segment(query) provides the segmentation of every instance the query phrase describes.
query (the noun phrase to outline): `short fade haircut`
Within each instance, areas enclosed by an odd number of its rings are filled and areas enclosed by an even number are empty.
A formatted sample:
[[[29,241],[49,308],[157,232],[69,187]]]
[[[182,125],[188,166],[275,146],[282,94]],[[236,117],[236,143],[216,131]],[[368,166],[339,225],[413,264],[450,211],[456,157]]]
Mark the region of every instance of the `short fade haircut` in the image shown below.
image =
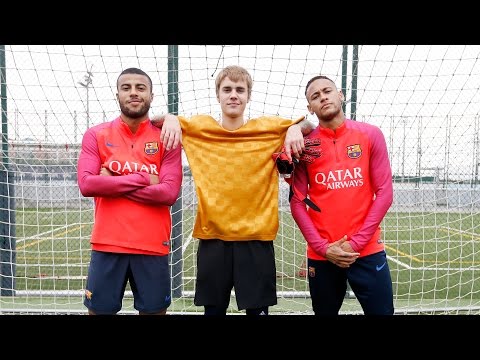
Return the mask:
[[[332,81],[329,77],[322,75],[317,75],[309,80],[306,86],[305,91],[305,97],[307,97],[307,92],[310,85],[315,81],[319,79],[323,79],[328,80],[334,85],[336,86],[333,80]],[[308,101],[308,98],[307,99]]]
[[[231,80],[235,82],[243,80],[246,81],[247,85],[248,99],[250,99],[252,90],[253,81],[250,74],[246,69],[240,66],[235,65],[231,65],[226,67],[220,71],[215,80],[216,94],[218,97],[221,82],[227,77]]]
[[[122,71],[118,77],[117,80],[117,90],[118,88],[119,83],[119,79],[122,75],[129,74],[135,74],[142,75],[148,78],[149,83],[151,92],[152,92],[153,86],[152,81],[148,74],[143,71],[143,70],[137,68],[131,67],[133,68],[128,68]]]

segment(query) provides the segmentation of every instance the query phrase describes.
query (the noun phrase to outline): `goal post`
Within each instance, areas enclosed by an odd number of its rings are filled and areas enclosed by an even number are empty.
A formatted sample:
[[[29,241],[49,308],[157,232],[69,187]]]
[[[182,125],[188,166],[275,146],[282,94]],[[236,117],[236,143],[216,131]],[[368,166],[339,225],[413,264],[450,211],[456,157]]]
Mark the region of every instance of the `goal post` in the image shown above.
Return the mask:
[[[182,262],[183,225],[182,200],[183,199],[182,190],[181,188],[177,200],[171,208],[172,226],[171,241],[172,243],[169,263],[171,264],[172,288],[172,296],[175,298],[179,298],[183,295]],[[172,45],[168,45],[168,111],[169,113],[178,115],[178,46]]]
[[[0,45],[0,107],[2,127],[2,136],[1,138],[2,150],[0,174],[0,296],[9,296],[14,295],[15,287],[15,220],[14,185],[12,173],[10,167],[8,152],[8,128],[7,107],[6,84],[5,45]]]
[[[347,117],[378,126],[385,135],[394,179],[394,201],[381,226],[393,282],[395,311],[401,314],[480,314],[480,183],[479,179],[480,153],[480,85],[480,45],[435,46],[431,45],[67,45],[0,45],[0,79],[2,122],[2,164],[0,170],[0,313],[85,313],[83,295],[90,256],[90,236],[93,223],[93,199],[82,197],[77,186],[76,169],[82,135],[88,127],[112,120],[119,115],[115,80],[126,67],[139,67],[152,77],[154,95],[150,115],[168,112],[182,115],[209,114],[217,118],[222,114],[215,95],[215,76],[224,66],[237,64],[246,68],[253,77],[252,96],[245,113],[250,119],[265,114],[294,119],[306,114],[313,122],[317,119],[308,113],[304,90],[309,79],[320,74],[332,78],[345,95],[344,109]],[[306,243],[291,216],[288,201],[288,183],[279,181],[279,231],[275,240],[278,304],[271,309],[272,313],[311,314],[306,265]],[[170,257],[172,276],[172,313],[202,313],[203,309],[192,304],[195,285],[197,240],[191,237],[197,209],[195,188],[186,157],[182,153],[184,173],[181,194],[172,209],[172,251]],[[362,313],[357,298],[347,297],[341,313]],[[131,290],[127,289],[122,313],[133,313]],[[236,303],[232,296],[229,312],[236,313]]]

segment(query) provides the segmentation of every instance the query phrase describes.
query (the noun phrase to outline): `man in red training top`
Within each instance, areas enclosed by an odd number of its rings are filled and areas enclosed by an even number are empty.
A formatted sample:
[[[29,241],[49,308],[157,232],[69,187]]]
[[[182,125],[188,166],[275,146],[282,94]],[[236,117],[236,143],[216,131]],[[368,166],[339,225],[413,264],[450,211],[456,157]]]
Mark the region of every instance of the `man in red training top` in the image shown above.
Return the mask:
[[[171,302],[170,275],[168,260],[171,230],[170,206],[176,201],[182,182],[181,148],[167,150],[160,141],[161,130],[151,124],[148,114],[153,96],[151,79],[142,69],[128,68],[121,73],[117,80],[117,97],[121,111],[120,116],[111,122],[103,123],[88,129],[84,135],[78,163],[78,183],[82,195],[95,198],[95,216],[91,239],[92,251],[85,293],[84,303],[90,314],[115,314],[121,309],[123,296],[128,279],[134,297],[134,307],[141,314],[153,314],[164,315]]]
[[[292,215],[307,242],[308,278],[313,310],[316,315],[335,315],[339,313],[347,288],[347,280],[362,307],[365,315],[390,315],[394,314],[392,283],[384,245],[380,236],[380,224],[393,201],[393,189],[392,176],[385,139],[380,129],[372,125],[346,119],[342,109],[343,94],[330,79],[324,76],[315,76],[307,84],[305,93],[310,113],[315,113],[320,125],[306,137],[320,140],[320,156],[309,162],[301,161],[295,170],[293,182],[296,189],[290,203]],[[305,194],[321,208],[321,212],[310,210],[297,194]]]

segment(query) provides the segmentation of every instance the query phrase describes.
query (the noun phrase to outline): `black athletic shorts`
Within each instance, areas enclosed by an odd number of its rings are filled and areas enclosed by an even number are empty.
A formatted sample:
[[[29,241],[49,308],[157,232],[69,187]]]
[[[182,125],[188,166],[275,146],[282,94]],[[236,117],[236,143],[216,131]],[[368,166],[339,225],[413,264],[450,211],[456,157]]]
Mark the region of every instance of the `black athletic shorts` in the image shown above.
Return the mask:
[[[276,285],[276,271],[273,241],[250,240],[246,241],[226,241],[214,239],[200,240],[197,255],[197,274],[194,304],[198,306],[213,306],[226,309],[229,305],[232,287],[234,288],[238,309],[254,309],[277,304]]]

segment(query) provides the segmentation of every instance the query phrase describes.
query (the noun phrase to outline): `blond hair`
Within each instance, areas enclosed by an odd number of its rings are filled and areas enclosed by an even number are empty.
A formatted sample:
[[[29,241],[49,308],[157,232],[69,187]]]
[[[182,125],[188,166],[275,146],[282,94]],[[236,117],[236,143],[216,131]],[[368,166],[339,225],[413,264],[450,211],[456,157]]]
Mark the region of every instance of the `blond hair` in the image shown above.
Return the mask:
[[[235,65],[231,65],[226,67],[220,71],[215,80],[216,94],[218,97],[221,82],[227,77],[234,82],[245,80],[247,84],[248,100],[251,96],[252,87],[253,83],[251,76],[248,71],[244,68],[240,66]]]

